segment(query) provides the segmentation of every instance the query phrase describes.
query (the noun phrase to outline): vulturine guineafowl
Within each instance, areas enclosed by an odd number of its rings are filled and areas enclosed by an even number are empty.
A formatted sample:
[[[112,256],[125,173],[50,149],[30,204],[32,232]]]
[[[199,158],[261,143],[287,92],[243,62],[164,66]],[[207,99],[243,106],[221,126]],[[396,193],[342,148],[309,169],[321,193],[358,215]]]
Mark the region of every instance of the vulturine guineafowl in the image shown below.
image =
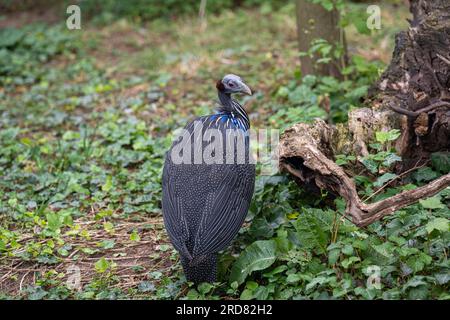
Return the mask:
[[[163,171],[162,189],[163,193],[162,204],[164,223],[172,243],[181,256],[181,261],[187,280],[195,283],[216,281],[217,273],[217,253],[229,246],[241,227],[247,214],[254,190],[255,174],[255,166],[249,153],[249,131],[250,125],[248,116],[244,109],[231,95],[237,93],[252,94],[251,90],[237,75],[228,74],[216,84],[220,103],[217,113],[199,118],[188,124],[167,153]]]

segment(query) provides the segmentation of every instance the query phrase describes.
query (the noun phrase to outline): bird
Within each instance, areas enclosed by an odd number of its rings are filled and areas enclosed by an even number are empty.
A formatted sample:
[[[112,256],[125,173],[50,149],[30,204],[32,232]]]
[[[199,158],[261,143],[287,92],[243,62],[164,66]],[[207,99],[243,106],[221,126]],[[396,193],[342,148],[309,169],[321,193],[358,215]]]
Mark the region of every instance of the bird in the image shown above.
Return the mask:
[[[174,141],[171,147],[166,153],[162,177],[162,208],[164,224],[171,242],[179,253],[186,280],[195,284],[205,282],[212,283],[217,281],[217,265],[218,253],[229,246],[238,233],[246,217],[254,191],[255,177],[255,165],[249,149],[250,142],[249,135],[250,123],[248,114],[239,102],[231,96],[235,94],[252,95],[252,91],[239,76],[229,73],[216,83],[219,102],[215,113],[200,117],[187,124],[182,133]],[[202,159],[196,161],[200,154]]]

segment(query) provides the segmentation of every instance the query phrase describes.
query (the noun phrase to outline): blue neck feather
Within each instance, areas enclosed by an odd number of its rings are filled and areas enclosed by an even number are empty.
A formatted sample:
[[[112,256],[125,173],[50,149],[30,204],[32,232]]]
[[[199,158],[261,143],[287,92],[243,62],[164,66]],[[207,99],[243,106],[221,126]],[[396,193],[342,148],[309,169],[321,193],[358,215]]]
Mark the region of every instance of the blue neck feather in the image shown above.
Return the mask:
[[[240,118],[244,124],[247,130],[250,126],[248,115],[242,106],[235,100],[232,99],[230,94],[219,90],[218,95],[220,103],[220,107],[218,109],[219,113],[232,115],[231,116],[234,118]]]

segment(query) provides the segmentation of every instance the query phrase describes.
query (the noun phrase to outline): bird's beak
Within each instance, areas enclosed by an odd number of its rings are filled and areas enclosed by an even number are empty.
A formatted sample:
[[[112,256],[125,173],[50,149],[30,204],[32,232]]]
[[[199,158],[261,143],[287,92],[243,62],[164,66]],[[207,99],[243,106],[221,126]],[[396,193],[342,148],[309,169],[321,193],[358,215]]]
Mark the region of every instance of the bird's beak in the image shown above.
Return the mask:
[[[241,92],[246,94],[248,95],[252,95],[252,91],[251,90],[246,84],[242,82],[241,85]]]

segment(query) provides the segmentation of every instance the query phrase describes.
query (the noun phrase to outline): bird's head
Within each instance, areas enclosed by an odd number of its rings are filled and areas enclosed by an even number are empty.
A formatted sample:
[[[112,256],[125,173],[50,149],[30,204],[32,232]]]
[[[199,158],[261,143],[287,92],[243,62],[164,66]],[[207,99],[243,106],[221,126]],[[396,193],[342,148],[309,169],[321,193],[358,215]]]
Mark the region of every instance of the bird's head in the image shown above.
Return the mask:
[[[252,95],[252,91],[251,90],[242,80],[239,76],[232,74],[228,74],[221,80],[217,81],[216,88],[221,92],[229,94],[238,93],[243,93],[248,95]]]

